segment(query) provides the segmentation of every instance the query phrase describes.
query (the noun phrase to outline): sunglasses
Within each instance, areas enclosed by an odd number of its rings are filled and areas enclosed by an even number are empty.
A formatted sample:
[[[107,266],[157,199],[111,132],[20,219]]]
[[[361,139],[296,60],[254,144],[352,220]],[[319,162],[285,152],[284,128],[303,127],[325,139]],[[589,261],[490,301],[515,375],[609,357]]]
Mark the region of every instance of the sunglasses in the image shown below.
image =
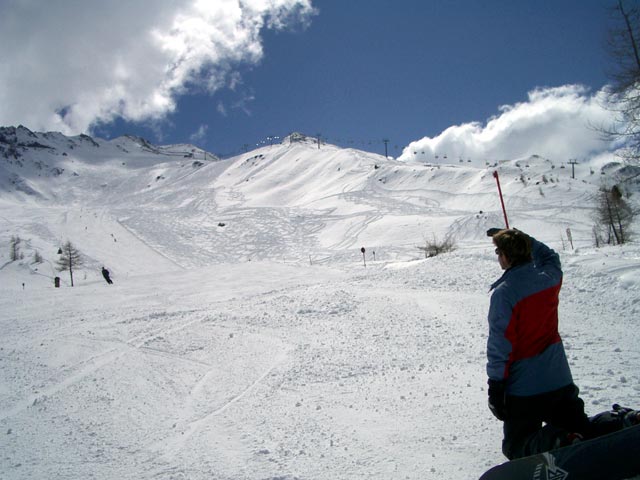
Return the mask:
[[[501,253],[500,249],[496,248],[495,250],[495,254],[498,255],[502,254]]]

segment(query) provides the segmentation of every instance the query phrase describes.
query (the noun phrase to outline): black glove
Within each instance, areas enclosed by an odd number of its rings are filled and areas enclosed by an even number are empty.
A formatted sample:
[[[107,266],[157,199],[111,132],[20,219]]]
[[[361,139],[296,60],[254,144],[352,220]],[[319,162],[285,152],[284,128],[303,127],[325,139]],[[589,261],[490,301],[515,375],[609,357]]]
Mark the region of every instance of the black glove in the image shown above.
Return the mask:
[[[505,382],[488,379],[488,402],[489,408],[495,417],[500,420],[504,420],[506,416],[505,395]]]
[[[488,237],[492,237],[496,234],[502,230],[504,230],[504,228],[494,228],[496,227],[488,229],[486,233]]]

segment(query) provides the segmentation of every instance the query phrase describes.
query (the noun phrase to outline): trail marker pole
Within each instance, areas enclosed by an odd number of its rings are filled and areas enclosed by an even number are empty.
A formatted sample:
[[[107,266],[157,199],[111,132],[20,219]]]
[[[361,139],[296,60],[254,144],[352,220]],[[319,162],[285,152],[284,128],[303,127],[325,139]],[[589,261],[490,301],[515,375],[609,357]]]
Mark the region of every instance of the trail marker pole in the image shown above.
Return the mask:
[[[498,172],[494,170],[493,175],[493,176],[496,180],[498,190],[502,208],[505,222],[506,228],[509,229],[509,225],[508,221],[502,193],[499,178]]]
[[[570,228],[567,228],[566,231],[567,237],[570,243],[572,249],[573,251],[574,247],[572,239],[572,233]]]
[[[363,256],[364,267],[366,268],[366,264],[365,251],[366,253],[365,247],[362,247],[361,250],[361,252]]]

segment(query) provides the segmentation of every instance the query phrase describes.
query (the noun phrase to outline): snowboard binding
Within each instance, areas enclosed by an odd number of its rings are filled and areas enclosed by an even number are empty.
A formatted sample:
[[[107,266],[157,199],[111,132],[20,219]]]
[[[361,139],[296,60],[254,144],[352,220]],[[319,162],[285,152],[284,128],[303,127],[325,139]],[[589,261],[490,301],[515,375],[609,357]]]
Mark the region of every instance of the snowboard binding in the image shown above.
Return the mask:
[[[614,404],[612,407],[613,413],[614,414],[620,417],[624,429],[625,428],[634,426],[640,424],[640,411],[635,410],[628,407],[624,407],[618,404]]]

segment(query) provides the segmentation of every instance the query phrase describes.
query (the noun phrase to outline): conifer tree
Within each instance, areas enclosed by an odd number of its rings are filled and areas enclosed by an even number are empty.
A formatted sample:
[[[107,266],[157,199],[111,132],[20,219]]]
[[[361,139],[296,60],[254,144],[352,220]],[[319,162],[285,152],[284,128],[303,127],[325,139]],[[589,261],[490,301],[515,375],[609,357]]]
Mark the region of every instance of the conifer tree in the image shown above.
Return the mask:
[[[12,236],[10,242],[10,260],[12,261],[16,261],[20,259],[20,245],[19,245],[21,241],[20,237],[16,236]]]
[[[71,286],[74,287],[73,274],[74,269],[80,267],[83,263],[82,255],[70,241],[67,241],[62,247],[60,257],[57,262],[59,272],[62,271],[68,270],[70,274]]]
[[[606,188],[601,188],[598,200],[598,206],[596,214],[597,218],[597,225],[605,243],[617,245],[626,243],[630,240],[631,234],[630,228],[634,215],[633,211],[625,200],[622,191],[617,185],[610,189]]]

